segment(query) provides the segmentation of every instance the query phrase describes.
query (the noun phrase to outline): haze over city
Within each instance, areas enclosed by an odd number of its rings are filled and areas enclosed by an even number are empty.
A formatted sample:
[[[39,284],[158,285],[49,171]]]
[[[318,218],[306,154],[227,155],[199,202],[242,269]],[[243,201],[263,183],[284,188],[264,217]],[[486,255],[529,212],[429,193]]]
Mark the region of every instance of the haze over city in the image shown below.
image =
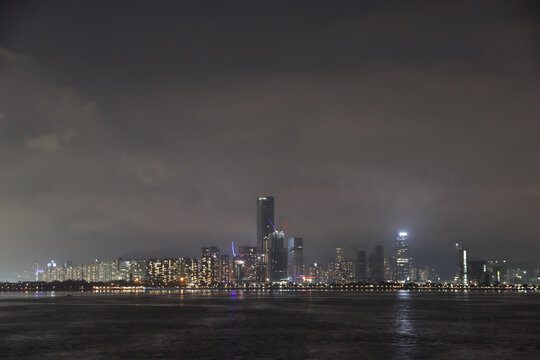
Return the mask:
[[[110,3],[103,7],[88,1],[10,2],[0,4],[0,280],[11,280],[34,262],[60,261],[88,262],[95,258],[199,256],[201,246],[256,245],[255,199],[262,195],[274,195],[276,219],[289,220],[286,235],[303,237],[306,260],[327,261],[335,256],[335,249],[392,244],[394,232],[408,232],[410,250],[419,264],[435,265],[449,278],[455,269],[455,242],[466,245],[471,258],[506,259],[538,267],[540,195],[540,120],[540,42],[537,3],[524,1],[491,2],[489,7],[467,2],[400,2],[368,3],[343,2],[331,8],[323,2],[161,2],[148,6],[148,2]]]

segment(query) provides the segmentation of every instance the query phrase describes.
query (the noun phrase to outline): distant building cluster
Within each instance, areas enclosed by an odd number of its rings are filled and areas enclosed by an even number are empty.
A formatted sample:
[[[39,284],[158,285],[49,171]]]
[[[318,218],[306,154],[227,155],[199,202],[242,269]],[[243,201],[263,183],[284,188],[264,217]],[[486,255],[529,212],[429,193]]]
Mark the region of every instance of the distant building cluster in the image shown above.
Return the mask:
[[[529,271],[521,267],[509,266],[506,260],[470,260],[468,249],[459,244],[456,244],[457,254],[457,261],[458,267],[454,281],[457,284],[466,286],[497,285],[526,284],[540,284],[540,271]]]
[[[35,262],[31,273],[34,280],[50,282],[54,281],[81,280],[89,282],[105,282],[122,281],[159,286],[218,287],[237,286],[247,286],[265,283],[325,284],[348,284],[352,283],[377,284],[389,282],[402,283],[437,283],[441,281],[438,271],[432,266],[418,267],[409,250],[408,234],[404,231],[394,234],[391,255],[386,257],[383,245],[375,245],[369,253],[355,247],[352,256],[348,256],[342,247],[336,247],[335,260],[324,264],[318,263],[304,264],[304,239],[300,237],[285,238],[286,224],[274,224],[274,198],[270,196],[257,197],[257,247],[231,245],[232,254],[224,254],[215,246],[201,248],[200,258],[169,258],[96,260],[87,264],[74,265],[68,262],[61,264],[52,261],[41,267]],[[457,255],[457,271],[453,283],[459,285],[504,285],[529,283],[540,284],[540,272],[507,266],[506,261],[491,261],[469,260],[468,249],[456,243]]]

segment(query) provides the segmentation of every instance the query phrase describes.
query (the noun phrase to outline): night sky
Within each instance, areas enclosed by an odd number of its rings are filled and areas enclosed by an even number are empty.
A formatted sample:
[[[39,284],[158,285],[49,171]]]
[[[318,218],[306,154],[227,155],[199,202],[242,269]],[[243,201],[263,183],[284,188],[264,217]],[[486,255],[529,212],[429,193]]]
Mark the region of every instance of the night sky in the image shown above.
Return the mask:
[[[276,219],[289,220],[286,236],[304,236],[307,261],[331,261],[336,246],[369,250],[380,241],[389,255],[393,232],[409,231],[411,252],[420,265],[435,265],[447,279],[454,269],[456,241],[468,247],[472,259],[498,258],[534,266],[540,265],[540,3],[532,1],[437,2],[382,2],[250,1],[243,2],[3,1],[0,6],[0,280],[11,279],[34,261],[89,262],[95,258],[200,256],[200,246],[217,245],[228,254],[232,239],[238,245],[256,245],[256,197],[269,194],[276,198]]]

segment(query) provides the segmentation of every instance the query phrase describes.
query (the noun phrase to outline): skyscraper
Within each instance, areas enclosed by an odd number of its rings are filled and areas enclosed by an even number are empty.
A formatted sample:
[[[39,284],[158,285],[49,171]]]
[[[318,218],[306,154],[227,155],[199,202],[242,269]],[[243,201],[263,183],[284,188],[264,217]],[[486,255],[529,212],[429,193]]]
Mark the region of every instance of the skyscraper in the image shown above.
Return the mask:
[[[251,281],[255,281],[257,278],[256,274],[257,266],[257,247],[241,246],[239,248],[239,254],[237,255],[237,259],[242,261],[240,264],[244,266],[242,275],[241,280]]]
[[[343,248],[339,247],[336,250],[336,262],[330,262],[328,270],[330,281],[337,284],[343,284],[354,281],[354,262],[350,260],[345,258]]]
[[[458,284],[461,285],[468,285],[468,252],[467,248],[465,248],[456,243],[456,247],[458,254],[458,269],[457,276]]]
[[[288,239],[288,276],[293,280],[291,281],[299,283],[303,281],[304,272],[303,245],[303,238],[296,237],[292,237]]]
[[[321,264],[315,263],[313,263],[313,264],[309,266],[309,281],[312,283],[318,284],[318,283],[322,282],[322,268]]]
[[[144,282],[148,280],[149,261],[142,259],[134,259],[130,260],[119,260],[119,271],[120,279],[131,282]],[[82,279],[82,273],[81,276]]]
[[[221,255],[220,260],[220,281],[222,284],[225,283],[230,283],[231,281],[231,261],[229,255]]]
[[[272,224],[274,221],[274,200],[273,196],[262,196],[257,198],[257,248],[259,252],[263,252],[265,250],[264,248],[263,239],[273,233],[274,231]]]
[[[200,277],[201,273],[201,260],[197,258],[187,258],[185,259],[186,265],[186,275],[185,273],[186,282],[190,284],[199,284]]]
[[[372,253],[369,258],[369,280],[373,283],[377,283],[381,282],[385,280],[385,274],[384,253],[384,249],[382,245],[376,245]]]
[[[394,280],[400,282],[406,282],[411,281],[410,272],[410,259],[408,247],[408,234],[405,232],[401,232],[394,235]]]
[[[341,247],[337,247],[339,248],[336,248],[336,261],[339,262],[343,262],[345,260],[343,250]]]
[[[201,247],[201,278],[203,285],[208,285],[219,282],[220,278],[220,272],[221,268],[220,263],[220,255],[218,247]]]
[[[357,282],[361,282],[365,283],[367,279],[366,256],[366,252],[361,250],[356,252],[356,263],[355,272],[356,270],[355,277]]]
[[[267,279],[272,282],[278,282],[283,280],[287,278],[287,249],[284,245],[284,235],[283,231],[279,231],[275,230],[269,237],[268,241],[267,260]]]
[[[169,285],[178,283],[179,277],[179,267],[178,269],[179,261],[176,259],[172,259],[150,259],[148,263],[148,273],[149,279],[152,283]]]
[[[470,284],[479,285],[484,285],[489,284],[490,280],[489,277],[489,273],[487,270],[487,262],[482,260],[478,260],[474,261],[470,261],[468,265],[467,279]]]

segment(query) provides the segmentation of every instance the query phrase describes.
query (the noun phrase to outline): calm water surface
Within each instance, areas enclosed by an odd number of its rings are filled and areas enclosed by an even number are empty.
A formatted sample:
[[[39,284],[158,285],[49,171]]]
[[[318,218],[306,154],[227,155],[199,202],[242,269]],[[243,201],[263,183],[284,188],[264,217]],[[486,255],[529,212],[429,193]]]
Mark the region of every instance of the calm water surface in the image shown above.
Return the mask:
[[[468,293],[390,292],[386,293],[352,292],[333,293],[323,292],[229,292],[186,292],[182,294],[80,295],[67,296],[63,294],[37,296],[0,295],[0,359],[141,359],[156,358],[189,359],[439,359],[540,359],[540,293]]]

